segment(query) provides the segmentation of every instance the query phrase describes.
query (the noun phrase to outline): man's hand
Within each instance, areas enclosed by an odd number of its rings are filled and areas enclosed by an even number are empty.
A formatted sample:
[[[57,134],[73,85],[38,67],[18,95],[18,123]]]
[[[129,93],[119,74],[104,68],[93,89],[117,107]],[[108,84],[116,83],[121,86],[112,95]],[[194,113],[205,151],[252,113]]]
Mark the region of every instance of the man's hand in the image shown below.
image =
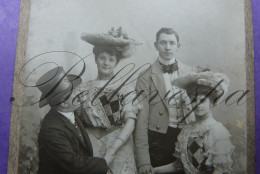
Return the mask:
[[[141,174],[154,174],[154,170],[152,166],[150,165],[152,164],[147,164],[145,165],[144,165],[140,167],[139,168],[138,173]]]

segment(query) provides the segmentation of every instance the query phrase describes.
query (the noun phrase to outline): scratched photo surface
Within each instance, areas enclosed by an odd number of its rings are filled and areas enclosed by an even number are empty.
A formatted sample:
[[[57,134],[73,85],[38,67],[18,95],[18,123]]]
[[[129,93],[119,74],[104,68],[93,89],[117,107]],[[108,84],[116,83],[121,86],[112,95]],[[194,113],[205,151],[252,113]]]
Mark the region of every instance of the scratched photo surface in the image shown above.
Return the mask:
[[[106,33],[113,27],[122,27],[129,37],[143,43],[137,47],[136,53],[131,57],[120,61],[115,70],[117,72],[127,65],[120,74],[128,76],[141,67],[131,78],[131,85],[135,86],[136,80],[139,73],[155,61],[159,56],[154,46],[156,32],[163,27],[171,27],[178,33],[181,45],[176,55],[177,59],[188,65],[209,67],[212,71],[226,74],[230,80],[229,90],[221,105],[213,109],[214,118],[225,126],[231,135],[231,141],[235,148],[232,156],[233,162],[233,173],[240,174],[246,173],[247,159],[247,131],[246,102],[245,98],[239,99],[246,90],[245,43],[244,0],[165,0],[161,1],[155,0],[111,0],[107,1],[101,0],[32,0],[31,7],[26,58],[27,64],[23,67],[18,67],[25,73],[21,80],[21,85],[25,85],[24,92],[24,103],[20,104],[23,109],[21,131],[19,165],[19,173],[37,173],[39,160],[38,155],[37,140],[41,122],[50,109],[49,105],[40,109],[38,104],[41,94],[35,85],[40,76],[45,72],[57,66],[62,66],[66,72],[70,70],[70,74],[80,74],[83,70],[85,63],[85,71],[81,77],[84,82],[95,79],[98,74],[94,56],[92,52],[93,46],[80,39],[83,32],[92,33]],[[92,142],[94,147],[96,142]]]

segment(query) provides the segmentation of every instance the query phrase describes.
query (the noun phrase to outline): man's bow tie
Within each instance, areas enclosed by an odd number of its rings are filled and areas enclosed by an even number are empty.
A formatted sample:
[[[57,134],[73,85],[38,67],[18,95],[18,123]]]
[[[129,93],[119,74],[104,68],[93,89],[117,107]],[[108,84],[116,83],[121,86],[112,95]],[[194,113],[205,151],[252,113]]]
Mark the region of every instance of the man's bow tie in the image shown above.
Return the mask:
[[[163,73],[166,73],[171,74],[176,71],[178,70],[178,68],[177,63],[174,63],[169,65],[165,65],[160,63],[161,64]]]

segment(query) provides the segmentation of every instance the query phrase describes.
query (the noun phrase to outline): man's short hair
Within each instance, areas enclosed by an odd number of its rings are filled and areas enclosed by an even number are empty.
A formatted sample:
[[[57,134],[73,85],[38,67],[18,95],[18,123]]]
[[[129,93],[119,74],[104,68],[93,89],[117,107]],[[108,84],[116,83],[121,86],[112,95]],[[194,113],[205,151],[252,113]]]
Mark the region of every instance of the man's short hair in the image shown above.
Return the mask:
[[[178,33],[171,28],[168,28],[164,27],[160,29],[156,34],[156,41],[157,43],[160,35],[160,34],[164,33],[165,34],[174,34],[177,40],[178,45],[179,43],[179,38]]]

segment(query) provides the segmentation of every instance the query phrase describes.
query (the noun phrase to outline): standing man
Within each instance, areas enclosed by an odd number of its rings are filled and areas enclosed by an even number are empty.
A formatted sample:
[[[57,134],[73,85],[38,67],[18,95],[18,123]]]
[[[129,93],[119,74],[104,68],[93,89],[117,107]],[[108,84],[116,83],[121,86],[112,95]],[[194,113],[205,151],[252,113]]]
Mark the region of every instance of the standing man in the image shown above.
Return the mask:
[[[77,95],[74,89],[81,81],[81,79],[74,75],[66,75],[62,67],[56,67],[43,75],[37,82],[37,86],[42,93],[41,99],[39,105],[42,107],[48,104],[51,106],[51,109],[42,122],[40,132],[38,136],[39,156],[39,169],[38,174],[107,174],[108,167],[105,159],[94,157],[91,143],[87,133],[78,117],[74,111],[79,108],[80,104],[77,99]]]
[[[137,163],[139,174],[147,174],[154,173],[153,168],[163,166],[175,162],[176,158],[173,156],[178,134],[179,134],[184,123],[181,119],[191,108],[182,104],[183,100],[181,98],[182,93],[178,93],[179,89],[172,86],[171,81],[180,77],[196,71],[195,69],[182,63],[175,57],[180,45],[178,34],[171,28],[161,28],[156,35],[156,41],[154,45],[159,54],[158,59],[152,64],[150,68],[144,71],[139,75],[136,86],[136,90],[140,93],[142,91],[141,95],[139,97],[140,101],[143,106],[141,111],[138,114],[135,132],[135,144],[137,160]],[[170,97],[177,94],[175,97]]]

